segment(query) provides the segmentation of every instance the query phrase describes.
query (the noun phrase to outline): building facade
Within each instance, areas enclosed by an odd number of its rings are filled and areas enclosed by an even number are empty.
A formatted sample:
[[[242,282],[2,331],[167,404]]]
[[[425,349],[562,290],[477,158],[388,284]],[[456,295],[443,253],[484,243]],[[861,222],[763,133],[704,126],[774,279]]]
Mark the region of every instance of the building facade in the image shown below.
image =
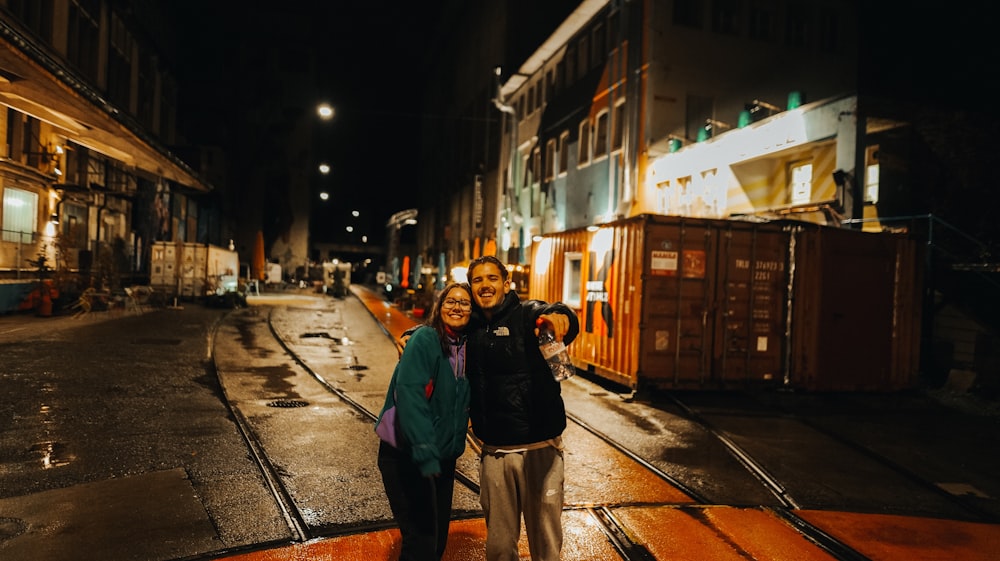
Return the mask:
[[[858,36],[853,2],[795,3],[749,3],[646,0],[642,2],[584,2],[521,66],[504,78],[499,97],[505,118],[501,160],[506,166],[499,197],[501,212],[496,237],[500,250],[511,262],[526,263],[534,237],[648,213],[706,218],[783,213],[818,214],[806,219],[827,222],[858,217],[853,197],[856,186],[846,180],[865,167],[864,153],[857,148],[859,124],[856,93]]]
[[[0,276],[14,283],[44,269],[81,275],[77,282],[80,286],[108,285],[117,279],[148,275],[151,244],[157,241],[220,242],[225,236],[218,214],[198,200],[212,188],[186,163],[166,148],[175,142],[177,86],[161,56],[156,24],[164,22],[147,3],[126,3],[103,0],[0,1],[0,132],[5,140],[0,150],[0,188],[3,192],[3,210],[0,219]]]

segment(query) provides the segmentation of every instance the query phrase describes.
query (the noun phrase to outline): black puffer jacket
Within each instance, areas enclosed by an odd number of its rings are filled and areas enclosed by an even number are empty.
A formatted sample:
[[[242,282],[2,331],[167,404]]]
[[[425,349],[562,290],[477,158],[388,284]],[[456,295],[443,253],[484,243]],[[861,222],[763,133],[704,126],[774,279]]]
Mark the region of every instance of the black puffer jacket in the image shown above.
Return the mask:
[[[560,388],[539,350],[534,331],[535,320],[542,314],[561,313],[570,318],[570,328],[563,340],[568,345],[579,333],[579,322],[574,312],[562,303],[549,304],[536,300],[521,302],[515,292],[508,292],[497,313],[489,320],[475,309],[468,329],[467,372],[471,390],[470,415],[474,434],[487,445],[500,446],[526,444],[543,441],[561,435],[566,426],[566,416]]]

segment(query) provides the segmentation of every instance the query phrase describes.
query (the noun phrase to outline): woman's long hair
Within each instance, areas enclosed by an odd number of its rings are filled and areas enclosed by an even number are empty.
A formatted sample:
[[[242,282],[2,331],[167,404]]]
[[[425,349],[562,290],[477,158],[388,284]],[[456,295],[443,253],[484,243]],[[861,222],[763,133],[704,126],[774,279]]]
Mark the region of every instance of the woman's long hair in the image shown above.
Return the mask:
[[[442,309],[443,303],[452,289],[458,288],[466,292],[471,303],[472,295],[471,287],[466,283],[454,282],[450,282],[444,288],[435,300],[430,316],[425,323],[436,331],[443,351],[446,355],[450,354],[450,340],[444,323],[442,317]],[[471,309],[467,313],[471,314]]]

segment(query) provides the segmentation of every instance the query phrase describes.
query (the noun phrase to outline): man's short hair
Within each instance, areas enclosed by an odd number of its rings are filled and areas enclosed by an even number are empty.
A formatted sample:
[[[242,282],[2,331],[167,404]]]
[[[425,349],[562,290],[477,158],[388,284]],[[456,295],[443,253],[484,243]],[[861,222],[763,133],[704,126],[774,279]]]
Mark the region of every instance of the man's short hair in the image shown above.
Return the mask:
[[[506,281],[508,277],[508,271],[506,265],[497,257],[490,255],[485,255],[471,261],[467,269],[467,278],[469,278],[469,282],[471,282],[471,275],[475,267],[488,263],[494,264],[500,271],[501,277],[503,281]]]

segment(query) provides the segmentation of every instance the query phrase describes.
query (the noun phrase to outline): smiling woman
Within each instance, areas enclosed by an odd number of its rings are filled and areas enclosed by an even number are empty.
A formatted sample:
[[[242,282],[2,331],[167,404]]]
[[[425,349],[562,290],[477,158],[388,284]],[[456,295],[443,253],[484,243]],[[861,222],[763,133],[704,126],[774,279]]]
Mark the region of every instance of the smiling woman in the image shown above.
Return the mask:
[[[445,287],[435,303],[430,319],[409,338],[391,379],[376,430],[382,440],[378,453],[378,464],[393,516],[399,525],[402,541],[400,559],[441,559],[447,544],[457,458],[464,453],[468,423],[469,387],[465,374],[465,331],[471,316],[471,292],[467,284],[451,283]]]

